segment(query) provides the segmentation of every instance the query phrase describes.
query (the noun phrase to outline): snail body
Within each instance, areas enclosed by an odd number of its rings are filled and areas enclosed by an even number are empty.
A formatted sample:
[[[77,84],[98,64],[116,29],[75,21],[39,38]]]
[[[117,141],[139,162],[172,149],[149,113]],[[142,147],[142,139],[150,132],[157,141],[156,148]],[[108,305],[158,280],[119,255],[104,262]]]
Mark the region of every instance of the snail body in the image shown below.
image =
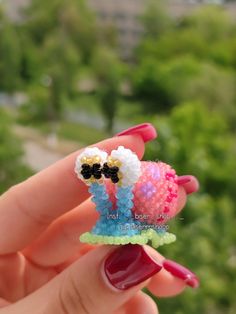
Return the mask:
[[[150,241],[154,247],[175,241],[175,235],[168,233],[164,227],[167,221],[175,215],[177,210],[179,188],[178,177],[174,169],[169,165],[163,162],[140,161],[136,155],[129,149],[120,146],[115,150],[113,150],[109,156],[106,152],[102,151],[95,147],[86,149],[77,157],[76,162],[75,171],[79,179],[83,180],[89,187],[89,192],[93,195],[92,200],[96,205],[96,210],[101,214],[96,224],[92,229],[91,232],[87,232],[80,237],[80,241],[91,243],[122,244],[133,243],[144,244]]]

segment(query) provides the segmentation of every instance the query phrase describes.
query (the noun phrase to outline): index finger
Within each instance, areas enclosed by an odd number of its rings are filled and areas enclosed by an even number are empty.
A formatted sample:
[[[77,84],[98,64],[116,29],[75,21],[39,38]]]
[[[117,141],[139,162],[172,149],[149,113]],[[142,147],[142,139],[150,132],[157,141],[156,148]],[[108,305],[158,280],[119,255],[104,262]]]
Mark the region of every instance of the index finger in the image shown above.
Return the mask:
[[[0,228],[1,232],[0,243],[0,254],[6,254],[14,252],[23,248],[42,232],[55,219],[76,206],[88,197],[87,187],[78,179],[74,173],[74,165],[76,156],[81,152],[77,151],[64,159],[58,162],[22,183],[15,186],[5,193],[0,199]],[[144,139],[139,135],[125,135],[108,139],[98,143],[95,146],[108,152],[120,145],[127,147],[136,153],[141,159],[144,152]]]

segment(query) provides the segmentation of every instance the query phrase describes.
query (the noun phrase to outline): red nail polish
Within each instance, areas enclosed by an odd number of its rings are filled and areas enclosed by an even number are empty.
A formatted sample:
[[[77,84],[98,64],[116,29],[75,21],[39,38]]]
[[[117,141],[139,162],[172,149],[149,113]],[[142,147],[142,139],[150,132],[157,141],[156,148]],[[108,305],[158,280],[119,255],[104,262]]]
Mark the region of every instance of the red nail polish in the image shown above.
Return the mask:
[[[183,185],[187,183],[191,182],[191,176],[179,176],[177,180],[177,184],[179,185]]]
[[[156,138],[157,137],[157,133],[156,130],[152,124],[148,123],[144,123],[132,127],[117,134],[114,136],[132,135],[136,135],[134,134],[140,135],[145,143],[150,141]]]
[[[195,274],[185,267],[173,261],[169,260],[165,260],[163,263],[163,265],[164,269],[171,273],[174,276],[185,281],[187,285],[193,288],[197,288],[199,285],[199,281],[196,275],[197,274]]]
[[[113,252],[108,257],[105,262],[104,266],[105,274],[112,286],[120,290],[125,290],[138,284],[144,281],[160,271],[162,269],[162,265],[149,256],[141,245],[135,245],[129,244],[120,247]]]
[[[178,185],[183,186],[187,194],[190,194],[195,192],[199,189],[199,185],[198,181],[194,176],[190,175],[186,175],[184,176],[179,176],[177,180]]]

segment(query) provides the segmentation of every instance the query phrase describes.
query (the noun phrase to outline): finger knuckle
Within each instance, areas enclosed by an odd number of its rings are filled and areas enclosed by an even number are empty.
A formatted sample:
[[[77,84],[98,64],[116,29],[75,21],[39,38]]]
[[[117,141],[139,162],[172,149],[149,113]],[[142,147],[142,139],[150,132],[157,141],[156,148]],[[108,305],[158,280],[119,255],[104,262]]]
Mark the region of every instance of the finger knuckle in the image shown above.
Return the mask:
[[[20,214],[26,217],[32,221],[35,225],[44,227],[48,225],[48,223],[52,220],[50,216],[46,213],[42,213],[41,211],[33,210],[33,208],[29,206],[29,202],[27,197],[22,196],[19,192],[21,185],[19,184],[12,187],[6,192],[6,196],[10,201],[11,205],[18,210]]]
[[[92,298],[89,293],[89,289],[81,284],[79,285],[76,281],[75,283],[75,278],[72,273],[69,272],[66,280],[67,284],[63,285],[61,285],[60,291],[58,296],[61,309],[63,310],[63,314],[79,314],[77,313],[86,314],[92,314],[94,313],[96,308],[92,299]]]

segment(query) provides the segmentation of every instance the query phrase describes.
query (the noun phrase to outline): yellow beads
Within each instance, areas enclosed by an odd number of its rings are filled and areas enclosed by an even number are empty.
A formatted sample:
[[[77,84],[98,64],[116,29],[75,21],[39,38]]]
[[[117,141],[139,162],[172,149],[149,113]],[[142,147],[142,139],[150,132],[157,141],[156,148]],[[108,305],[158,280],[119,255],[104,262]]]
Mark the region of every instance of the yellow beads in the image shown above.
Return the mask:
[[[81,163],[84,164],[89,164],[91,166],[95,163],[100,163],[101,161],[101,160],[100,156],[96,155],[95,156],[89,157],[87,157],[85,156],[81,158]]]

